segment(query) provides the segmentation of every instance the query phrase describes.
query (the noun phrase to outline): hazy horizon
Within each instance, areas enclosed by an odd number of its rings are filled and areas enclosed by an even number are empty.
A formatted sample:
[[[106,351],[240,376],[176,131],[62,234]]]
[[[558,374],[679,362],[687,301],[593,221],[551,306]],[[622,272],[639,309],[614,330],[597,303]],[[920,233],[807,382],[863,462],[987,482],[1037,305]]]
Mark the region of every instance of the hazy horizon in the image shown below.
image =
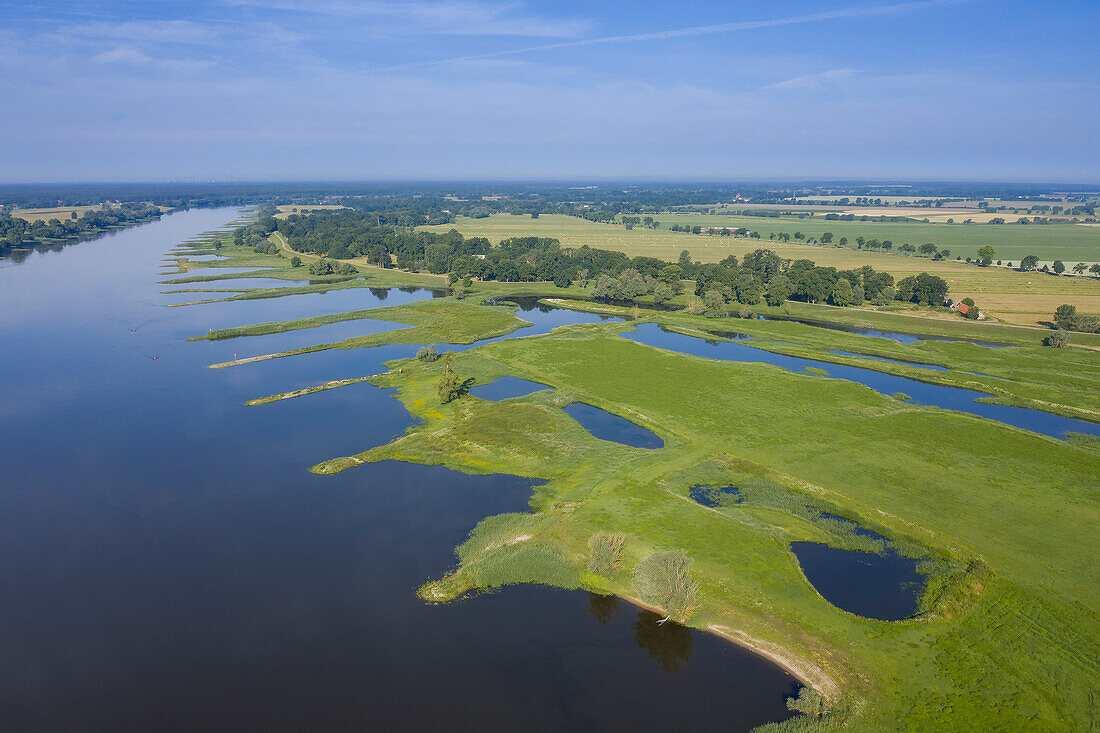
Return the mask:
[[[162,182],[583,181],[940,181],[1093,184],[1100,168],[1100,87],[1087,70],[1100,67],[1100,53],[1088,35],[1100,22],[1100,6],[1083,2],[1026,3],[1020,0],[923,0],[740,2],[634,3],[628,16],[604,4],[454,0],[347,2],[340,0],[205,0],[188,4],[72,1],[51,7],[15,2],[0,3],[0,88],[9,103],[0,132],[9,145],[0,166],[0,183]]]

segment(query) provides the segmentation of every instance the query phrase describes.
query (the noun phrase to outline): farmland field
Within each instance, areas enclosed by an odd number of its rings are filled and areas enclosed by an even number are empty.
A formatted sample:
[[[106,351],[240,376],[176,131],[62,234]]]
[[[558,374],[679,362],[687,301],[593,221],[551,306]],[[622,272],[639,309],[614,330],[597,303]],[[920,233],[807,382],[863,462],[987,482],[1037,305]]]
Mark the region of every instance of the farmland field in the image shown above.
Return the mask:
[[[18,218],[31,222],[40,221],[48,221],[52,219],[69,219],[74,211],[78,217],[88,211],[98,209],[99,205],[87,205],[83,206],[78,206],[47,208],[29,209],[17,209],[12,212],[12,216]]]
[[[423,228],[441,232],[453,227],[467,236],[483,236],[495,243],[507,237],[529,235],[557,237],[565,247],[588,246],[622,251],[631,256],[648,256],[674,261],[685,248],[700,262],[716,262],[731,254],[739,257],[759,247],[769,247],[786,259],[809,258],[821,265],[847,269],[870,265],[900,278],[924,272],[940,275],[950,284],[952,298],[973,297],[981,307],[1009,323],[1032,325],[1048,320],[1056,307],[1063,303],[1072,303],[1084,312],[1100,312],[1100,281],[1090,278],[1058,277],[1036,272],[1024,273],[997,267],[983,268],[950,260],[938,261],[895,254],[868,252],[844,248],[764,241],[755,239],[702,236],[664,230],[626,229],[619,225],[597,223],[565,215],[542,215],[537,219],[506,214],[477,219],[459,217],[455,224]],[[797,231],[789,222],[779,225],[780,220],[736,217],[741,220],[751,220],[759,229],[761,220],[777,226],[773,229],[763,227],[765,237],[770,231]],[[679,216],[674,221],[728,221],[734,217]],[[1090,233],[1100,251],[1100,229],[1079,228]],[[800,230],[809,233],[810,219],[795,220]],[[921,225],[947,231],[964,230],[964,227]],[[993,232],[1002,232],[1011,227],[989,227]],[[813,224],[854,224],[822,221]],[[839,237],[838,227],[821,231],[832,231]],[[918,226],[876,224],[873,226]],[[1041,230],[1060,228],[1050,225]]]

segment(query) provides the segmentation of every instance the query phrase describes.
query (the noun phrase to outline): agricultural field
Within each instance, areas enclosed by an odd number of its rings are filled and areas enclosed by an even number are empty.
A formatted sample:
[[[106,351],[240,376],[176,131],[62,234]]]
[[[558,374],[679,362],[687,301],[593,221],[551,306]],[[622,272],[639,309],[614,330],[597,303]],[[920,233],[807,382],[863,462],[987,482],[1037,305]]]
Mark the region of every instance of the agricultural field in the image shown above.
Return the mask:
[[[321,204],[308,204],[306,205],[281,205],[277,206],[278,212],[274,216],[279,219],[284,219],[294,213],[307,213],[315,211],[330,210],[337,210],[347,208],[341,205]]]
[[[1058,276],[1036,272],[1022,273],[1000,267],[983,268],[950,260],[936,260],[843,248],[740,238],[694,235],[678,232],[637,228],[629,231],[619,225],[598,223],[563,215],[542,215],[537,219],[502,214],[479,219],[461,217],[453,224],[423,228],[441,232],[453,227],[466,236],[484,236],[494,243],[508,237],[528,235],[558,238],[565,247],[589,246],[623,251],[631,256],[647,256],[674,261],[685,248],[700,262],[717,262],[731,254],[738,256],[765,246],[790,259],[808,258],[822,265],[848,269],[869,265],[892,274],[898,279],[923,272],[939,275],[949,283],[953,298],[971,297],[995,317],[1009,323],[1035,326],[1049,320],[1055,308],[1062,303],[1073,303],[1083,312],[1100,313],[1100,279]],[[734,217],[695,215],[675,215],[675,220],[657,215],[663,226],[673,223],[699,222],[703,226],[729,226]],[[761,220],[777,226],[761,229],[765,236],[771,231],[810,231],[811,219],[797,220],[799,227],[778,226],[779,220],[737,217],[738,221],[749,221],[759,228]],[[1100,229],[1080,229],[1091,234],[1095,249],[1100,251]],[[921,225],[950,232],[964,227]],[[813,226],[858,223],[812,221]],[[833,232],[839,238],[838,226],[820,230]],[[988,227],[999,233],[1011,227]],[[1051,224],[1041,230],[1056,228]]]
[[[16,209],[12,212],[12,216],[18,218],[31,222],[40,221],[48,221],[52,219],[70,219],[75,211],[77,217],[79,217],[88,211],[100,209],[99,205],[87,205],[81,206],[29,209]]]
[[[1058,259],[1070,264],[1082,261],[1091,263],[1100,261],[1100,231],[1080,224],[1063,223],[1039,225],[1002,224],[962,224],[959,217],[979,219],[983,215],[972,213],[954,215],[956,223],[829,221],[817,214],[812,217],[782,216],[777,218],[723,215],[679,214],[652,214],[666,228],[674,224],[708,227],[742,227],[759,232],[765,237],[774,232],[800,233],[817,238],[825,232],[833,232],[834,241],[846,236],[854,249],[856,237],[892,241],[896,247],[904,242],[919,246],[927,241],[951,252],[951,257],[959,256],[977,258],[979,248],[989,245],[998,250],[995,259],[1017,262],[1026,255],[1035,254],[1043,264]],[[922,217],[940,216],[944,221],[953,215],[942,210],[922,210]],[[906,215],[886,208],[873,210],[885,216]],[[1005,214],[991,214],[987,219]]]

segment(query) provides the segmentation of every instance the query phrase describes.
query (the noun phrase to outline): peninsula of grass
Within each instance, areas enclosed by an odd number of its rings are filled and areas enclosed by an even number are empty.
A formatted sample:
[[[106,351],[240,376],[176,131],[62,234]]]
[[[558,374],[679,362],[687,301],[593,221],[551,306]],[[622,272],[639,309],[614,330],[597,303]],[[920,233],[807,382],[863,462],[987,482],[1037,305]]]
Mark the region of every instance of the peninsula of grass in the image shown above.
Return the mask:
[[[406,324],[408,328],[361,336],[334,343],[316,345],[211,365],[213,369],[331,349],[348,349],[377,346],[387,344],[426,344],[437,343],[470,344],[480,340],[508,334],[529,324],[516,317],[512,308],[502,306],[488,307],[446,298],[440,298],[394,306],[281,322],[274,322],[214,331],[191,340],[218,340],[270,334],[315,327],[332,323],[361,319],[383,320]]]
[[[1095,560],[1100,547],[1100,458],[1090,449],[959,413],[915,406],[846,381],[790,372],[772,365],[722,362],[664,351],[618,337],[624,323],[562,328],[549,335],[497,342],[454,355],[453,370],[481,384],[506,373],[556,388],[498,403],[467,396],[441,405],[436,388],[445,365],[405,360],[371,381],[389,388],[422,423],[388,445],[318,465],[315,472],[330,473],[370,461],[396,459],[476,473],[502,472],[542,479],[531,500],[531,513],[504,515],[483,520],[460,549],[457,569],[420,590],[425,599],[441,602],[477,588],[532,582],[640,598],[633,572],[652,552],[678,550],[686,554],[699,593],[686,623],[748,645],[777,660],[830,700],[831,713],[818,721],[803,718],[777,727],[794,730],[1088,730],[1098,713],[1095,690],[1100,688],[1100,571]],[[921,557],[929,578],[918,616],[901,622],[876,621],[847,613],[827,603],[805,578],[789,545],[797,540],[851,547],[854,540],[818,518],[824,509],[878,530],[910,556]],[[663,449],[644,450],[596,439],[559,409],[574,400],[598,406],[653,430],[666,441]],[[706,508],[688,497],[690,486],[746,486],[745,502]],[[613,566],[593,571],[589,546],[596,534],[621,536],[621,559]]]

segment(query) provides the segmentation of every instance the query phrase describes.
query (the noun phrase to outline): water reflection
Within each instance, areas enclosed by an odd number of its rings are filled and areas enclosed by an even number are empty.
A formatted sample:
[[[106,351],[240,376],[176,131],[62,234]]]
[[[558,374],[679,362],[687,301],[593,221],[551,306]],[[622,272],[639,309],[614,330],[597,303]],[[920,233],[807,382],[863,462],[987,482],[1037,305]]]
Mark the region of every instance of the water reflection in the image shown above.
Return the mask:
[[[588,610],[591,616],[596,620],[598,625],[605,626],[612,622],[618,615],[620,610],[619,599],[613,595],[603,595],[591,592],[588,592]]]
[[[692,631],[670,620],[664,623],[658,623],[663,617],[648,610],[641,610],[633,627],[633,638],[638,647],[646,651],[650,658],[656,661],[664,672],[670,673],[677,672],[686,664],[692,653],[694,641]]]

